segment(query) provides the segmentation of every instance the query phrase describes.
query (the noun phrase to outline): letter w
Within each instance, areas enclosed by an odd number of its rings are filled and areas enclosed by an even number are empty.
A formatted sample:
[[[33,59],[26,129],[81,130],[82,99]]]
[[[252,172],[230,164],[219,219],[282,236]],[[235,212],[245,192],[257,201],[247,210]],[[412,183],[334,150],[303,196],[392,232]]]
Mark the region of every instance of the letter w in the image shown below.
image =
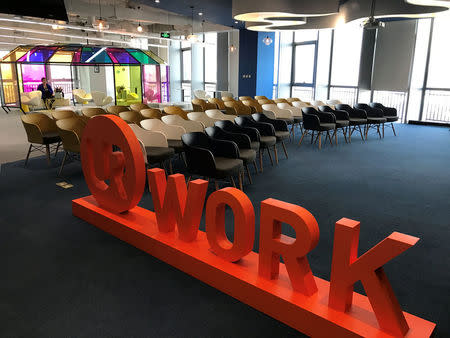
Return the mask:
[[[147,170],[149,184],[154,206],[159,232],[170,232],[175,230],[175,224],[177,226],[179,237],[182,241],[189,242],[196,239],[197,234],[202,214],[208,183],[207,181],[198,179],[189,183],[189,187],[186,186],[184,175],[178,174],[170,175],[167,182],[164,170],[157,168]]]

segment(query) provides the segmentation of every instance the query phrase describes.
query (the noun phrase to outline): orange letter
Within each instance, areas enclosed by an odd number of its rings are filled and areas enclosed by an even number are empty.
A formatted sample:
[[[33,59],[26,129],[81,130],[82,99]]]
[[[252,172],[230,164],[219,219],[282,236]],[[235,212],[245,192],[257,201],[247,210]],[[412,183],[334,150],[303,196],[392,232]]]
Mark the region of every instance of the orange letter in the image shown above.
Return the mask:
[[[357,256],[360,227],[360,222],[343,218],[336,223],[330,284],[329,305],[335,309],[344,312],[351,308],[354,282],[361,280],[379,324],[381,328],[394,334],[403,336],[409,328],[399,304],[396,298],[382,266],[417,243],[418,238],[395,232],[358,258]]]
[[[240,190],[233,188],[225,188],[211,194],[207,201],[205,218],[207,238],[213,252],[217,255],[226,260],[233,262],[237,261],[252,251],[254,241],[255,227],[255,218],[253,205],[247,196]],[[234,243],[231,243],[227,238],[225,231],[225,205],[229,205],[233,211],[235,227],[234,234]]]
[[[318,290],[306,256],[317,244],[319,239],[319,229],[316,221],[312,214],[302,207],[273,199],[267,199],[261,202],[260,233],[259,258],[259,275],[269,279],[274,279],[278,277],[279,272],[280,256],[283,257],[287,271],[289,275],[293,289],[309,296],[313,294]],[[286,223],[292,226],[296,233],[296,240],[281,234],[281,226],[282,222]]]
[[[208,182],[203,180],[197,180],[189,182],[189,189],[187,189],[184,176],[180,174],[170,175],[167,183],[164,170],[157,168],[148,170],[148,178],[154,206],[159,231],[164,232],[170,232],[174,230],[176,223],[178,230],[180,239],[187,242],[195,240],[197,235],[199,225],[202,214],[203,208]]]

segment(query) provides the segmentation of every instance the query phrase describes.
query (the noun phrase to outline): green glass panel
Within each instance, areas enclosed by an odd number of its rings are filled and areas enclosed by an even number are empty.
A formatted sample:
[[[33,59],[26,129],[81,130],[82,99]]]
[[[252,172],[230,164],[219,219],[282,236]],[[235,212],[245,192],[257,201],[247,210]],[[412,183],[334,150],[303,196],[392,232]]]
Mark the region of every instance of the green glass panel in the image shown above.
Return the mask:
[[[117,105],[122,105],[127,106],[133,103],[138,103],[142,102],[141,70],[141,66],[115,65],[114,68],[115,83],[116,97]]]
[[[158,64],[158,62],[157,62],[148,55],[143,52],[140,50],[127,49],[128,52],[136,59],[142,64]]]

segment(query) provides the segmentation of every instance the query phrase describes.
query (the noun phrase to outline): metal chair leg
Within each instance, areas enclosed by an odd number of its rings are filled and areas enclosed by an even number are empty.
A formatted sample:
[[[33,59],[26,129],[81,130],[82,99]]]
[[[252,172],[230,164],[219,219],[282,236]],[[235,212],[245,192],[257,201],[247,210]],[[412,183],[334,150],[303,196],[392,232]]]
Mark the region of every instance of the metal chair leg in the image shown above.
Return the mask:
[[[24,167],[26,167],[28,161],[32,148],[32,144],[30,144],[28,152],[25,160]]]
[[[230,182],[231,182],[233,187],[236,188],[235,180],[234,180],[233,176],[230,176]]]
[[[288,155],[286,147],[284,141],[280,142],[282,143],[282,145],[286,158],[287,159],[288,159]]]
[[[58,173],[58,176],[61,176],[62,171],[65,164],[65,162],[68,156],[68,152],[66,150],[64,157],[62,161],[61,166]]]
[[[396,136],[396,132],[394,126],[394,125],[391,121],[392,131],[393,129],[394,136]]]
[[[49,166],[51,165],[50,152],[49,146],[47,143],[45,146],[46,150],[46,154],[47,160]]]

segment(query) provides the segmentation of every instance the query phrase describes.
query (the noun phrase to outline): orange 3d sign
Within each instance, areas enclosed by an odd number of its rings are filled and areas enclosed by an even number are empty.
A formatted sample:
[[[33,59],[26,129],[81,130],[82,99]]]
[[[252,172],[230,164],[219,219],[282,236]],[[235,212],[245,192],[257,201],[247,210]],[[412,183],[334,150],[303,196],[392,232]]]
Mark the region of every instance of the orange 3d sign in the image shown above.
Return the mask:
[[[330,282],[314,276],[306,255],[317,245],[319,238],[319,227],[313,215],[302,207],[270,198],[261,202],[259,254],[252,251],[255,234],[255,214],[253,204],[243,192],[234,188],[227,188],[214,192],[206,199],[208,182],[203,180],[191,181],[187,187],[183,174],[170,175],[167,180],[162,169],[148,169],[147,174],[155,212],[137,206],[144,191],[146,176],[145,166],[139,142],[127,124],[118,117],[109,115],[92,118],[85,129],[81,146],[82,165],[85,178],[92,195],[73,201],[73,214],[136,247],[308,335],[315,337],[429,337],[435,328],[435,324],[402,311],[382,266],[414,245],[418,238],[395,232],[358,258],[359,222],[344,218],[336,222]],[[230,206],[234,214],[234,240],[230,243],[225,233],[225,206]],[[281,223],[287,223],[296,231],[296,239],[281,234]],[[356,281],[362,281],[367,297],[352,291]],[[198,230],[204,208],[206,232]],[[280,263],[281,256],[285,264]]]

